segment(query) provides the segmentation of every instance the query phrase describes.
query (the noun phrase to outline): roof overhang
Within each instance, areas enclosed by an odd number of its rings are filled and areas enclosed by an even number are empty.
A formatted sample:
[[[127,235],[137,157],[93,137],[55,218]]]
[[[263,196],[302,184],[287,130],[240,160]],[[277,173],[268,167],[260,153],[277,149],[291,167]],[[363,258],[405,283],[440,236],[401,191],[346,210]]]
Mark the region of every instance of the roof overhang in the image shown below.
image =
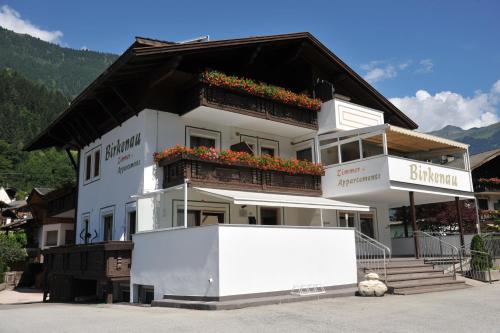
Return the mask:
[[[204,42],[174,43],[139,38],[106,70],[72,101],[69,107],[62,113],[41,133],[26,146],[25,150],[35,150],[54,146],[59,147],[80,149],[122,123],[145,108],[144,96],[153,91],[149,88],[152,83],[174,77],[180,61],[193,54],[200,55],[202,59],[215,52],[233,52],[238,49],[248,56],[258,51],[259,47],[263,45],[272,47],[286,43],[292,43],[299,46],[288,60],[283,59],[282,63],[289,63],[304,53],[303,49],[310,53],[307,59],[316,61],[318,65],[328,69],[328,79],[341,85],[347,85],[375,104],[387,114],[390,123],[395,122],[409,128],[418,128],[416,124],[325,46],[309,33],[297,33]],[[238,68],[248,66],[252,59],[240,64]],[[190,60],[197,66],[204,66],[203,62]],[[241,59],[232,55],[231,59]],[[281,52],[273,52],[279,56]]]
[[[194,187],[193,189],[204,194],[221,199],[229,201],[237,205],[250,205],[259,206],[282,207],[290,207],[315,209],[338,210],[363,211],[369,211],[369,206],[328,199],[321,197],[291,195],[268,193],[227,190],[210,188]]]

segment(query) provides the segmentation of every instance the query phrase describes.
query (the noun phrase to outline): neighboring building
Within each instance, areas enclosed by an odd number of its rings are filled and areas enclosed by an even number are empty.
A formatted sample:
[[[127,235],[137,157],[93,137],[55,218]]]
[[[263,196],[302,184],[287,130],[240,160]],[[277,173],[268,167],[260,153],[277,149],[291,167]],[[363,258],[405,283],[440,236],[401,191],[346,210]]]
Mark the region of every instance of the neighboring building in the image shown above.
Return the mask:
[[[43,250],[51,247],[75,244],[74,215],[75,217],[76,188],[72,186],[66,186],[58,189],[42,188],[33,188],[27,200],[30,209],[33,214],[34,221],[39,225],[39,247]]]
[[[309,33],[292,34],[205,42],[171,43],[139,37],[117,61],[72,102],[71,106],[28,146],[29,150],[57,147],[79,150],[78,196],[76,230],[78,246],[47,249],[51,299],[66,299],[93,294],[99,297],[129,299],[134,302],[147,302],[165,297],[216,300],[290,292],[294,287],[313,284],[331,288],[354,286],[357,282],[355,235],[358,231],[390,247],[389,208],[395,207],[473,197],[467,145],[414,131],[418,126]],[[311,98],[245,82],[225,74],[252,79],[316,97]],[[323,162],[325,175],[315,162]],[[240,153],[219,153],[229,149]]]
[[[497,149],[470,156],[471,170],[474,187],[474,190],[479,210],[479,215],[482,223],[487,227],[494,219],[498,220],[500,217],[500,149]]]

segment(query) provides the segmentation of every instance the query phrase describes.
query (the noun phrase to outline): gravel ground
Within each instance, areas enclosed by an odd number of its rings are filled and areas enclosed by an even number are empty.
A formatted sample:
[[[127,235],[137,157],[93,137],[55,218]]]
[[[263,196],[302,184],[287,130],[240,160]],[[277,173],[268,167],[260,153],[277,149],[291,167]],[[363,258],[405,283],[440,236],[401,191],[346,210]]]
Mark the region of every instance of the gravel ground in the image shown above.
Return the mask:
[[[70,332],[74,333],[85,332],[190,332],[196,331],[215,332],[371,332],[500,332],[500,282],[495,284],[453,291],[406,296],[386,296],[382,298],[370,298],[352,297],[266,306],[226,311],[205,311],[143,307],[127,305],[104,305],[48,304],[44,303],[12,305],[0,305],[0,332]]]

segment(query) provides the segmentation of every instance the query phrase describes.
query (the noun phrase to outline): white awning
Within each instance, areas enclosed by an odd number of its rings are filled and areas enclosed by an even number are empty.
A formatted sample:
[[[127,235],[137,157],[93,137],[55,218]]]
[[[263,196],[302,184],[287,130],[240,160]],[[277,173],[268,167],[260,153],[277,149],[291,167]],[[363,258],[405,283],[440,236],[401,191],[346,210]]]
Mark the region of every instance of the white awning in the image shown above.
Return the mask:
[[[289,207],[304,208],[321,209],[338,210],[361,211],[369,211],[369,207],[362,205],[339,201],[319,197],[292,195],[276,194],[270,193],[252,192],[195,187],[193,189],[208,195],[233,202],[234,204],[241,205],[272,206],[270,207]]]

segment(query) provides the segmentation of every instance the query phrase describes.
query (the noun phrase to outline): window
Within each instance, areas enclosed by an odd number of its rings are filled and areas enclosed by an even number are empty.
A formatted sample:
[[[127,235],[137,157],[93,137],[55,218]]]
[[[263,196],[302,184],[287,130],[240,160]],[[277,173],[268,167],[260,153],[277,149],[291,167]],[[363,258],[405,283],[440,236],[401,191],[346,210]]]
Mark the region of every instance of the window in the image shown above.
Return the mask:
[[[360,157],[359,145],[359,141],[357,139],[356,141],[350,142],[343,144],[341,144],[341,157],[342,163],[343,163],[359,159]]]
[[[74,230],[65,230],[65,245],[74,244]]]
[[[261,224],[264,225],[276,225],[280,224],[279,221],[279,214],[280,210],[279,208],[269,207],[261,207],[260,210],[260,216]]]
[[[195,148],[203,146],[210,148],[220,149],[221,133],[217,131],[186,126],[186,132],[185,141],[186,141],[185,145],[191,148]]]
[[[478,199],[478,205],[480,210],[488,210],[488,199]]]
[[[131,241],[132,239],[132,234],[133,236],[136,232],[136,211],[135,210],[127,212],[127,232],[128,230],[127,236],[127,240]]]
[[[91,155],[87,155],[86,160],[85,180],[87,181],[91,179],[91,173],[92,157]]]
[[[107,214],[102,216],[103,224],[103,241],[109,241],[113,240],[113,214]]]
[[[268,155],[272,157],[274,157],[275,156],[275,152],[274,148],[262,147],[261,148],[261,155]]]
[[[84,184],[92,182],[99,179],[100,175],[101,153],[101,147],[99,146],[92,149],[85,154],[84,175]]]
[[[188,209],[187,224],[188,228],[194,227],[198,227],[203,225],[222,224],[225,222],[225,212],[216,210],[218,208],[212,207],[206,207],[208,208],[194,209]],[[184,227],[184,208],[177,208],[177,227]]]
[[[339,227],[348,227],[353,228],[355,225],[355,218],[354,213],[340,211],[338,214],[339,220],[338,218],[339,224],[338,222]]]
[[[299,150],[296,152],[296,156],[297,160],[301,160],[308,161],[312,162],[313,160],[312,152],[312,148],[307,148],[305,149]]]
[[[80,237],[86,245],[89,242],[91,235],[89,231],[89,216],[87,215],[82,217],[82,230],[80,233]]]
[[[339,163],[338,146],[334,146],[332,147],[327,148],[321,150],[321,162],[325,165],[332,165],[337,164]]]
[[[383,140],[382,135],[376,135],[378,136],[362,139],[362,146],[363,158],[366,158],[383,154]]]
[[[98,177],[100,174],[100,150],[96,150],[94,153],[94,177]]]
[[[190,148],[205,147],[211,148],[215,148],[215,139],[211,138],[202,137],[196,136],[190,136]]]
[[[58,232],[57,230],[53,230],[51,231],[47,231],[46,234],[45,242],[45,246],[57,246],[58,244]]]

